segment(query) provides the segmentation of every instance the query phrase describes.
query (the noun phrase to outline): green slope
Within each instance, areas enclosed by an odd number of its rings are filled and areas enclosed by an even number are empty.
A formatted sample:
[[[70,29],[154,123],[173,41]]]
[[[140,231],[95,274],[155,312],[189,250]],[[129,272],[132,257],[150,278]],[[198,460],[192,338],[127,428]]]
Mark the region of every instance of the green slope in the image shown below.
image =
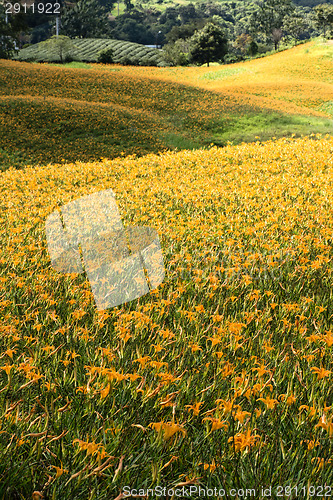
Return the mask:
[[[120,40],[106,39],[73,39],[74,48],[71,52],[71,59],[75,61],[88,62],[97,62],[100,52],[105,50],[112,49],[115,63],[121,63],[163,66],[164,63],[159,51],[157,49],[146,47],[140,44]],[[43,42],[21,49],[15,59],[22,61],[49,62],[56,62],[60,61],[59,55],[56,50],[49,48]]]

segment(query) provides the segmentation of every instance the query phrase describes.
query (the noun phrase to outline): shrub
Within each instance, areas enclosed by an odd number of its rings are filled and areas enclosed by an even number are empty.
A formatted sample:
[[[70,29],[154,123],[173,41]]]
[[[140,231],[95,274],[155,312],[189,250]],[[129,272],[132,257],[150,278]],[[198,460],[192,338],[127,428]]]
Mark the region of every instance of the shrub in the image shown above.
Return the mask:
[[[189,57],[190,45],[188,41],[180,39],[173,43],[169,43],[164,47],[163,52],[163,56],[166,62],[173,66],[185,66],[189,64]]]
[[[256,55],[258,52],[258,44],[253,40],[252,40],[248,48],[248,54],[252,56]]]
[[[109,64],[113,63],[114,61],[114,50],[111,48],[110,48],[102,50],[98,55],[97,60],[98,63]]]
[[[270,50],[271,50],[271,47],[266,44],[262,43],[258,43],[257,45],[258,49],[258,53],[260,54],[264,54]]]

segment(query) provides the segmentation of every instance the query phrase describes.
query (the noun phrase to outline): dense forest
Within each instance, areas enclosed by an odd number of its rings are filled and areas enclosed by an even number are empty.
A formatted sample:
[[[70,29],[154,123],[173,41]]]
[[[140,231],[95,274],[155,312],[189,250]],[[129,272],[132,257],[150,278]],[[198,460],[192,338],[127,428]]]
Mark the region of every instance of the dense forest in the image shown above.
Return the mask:
[[[43,6],[50,5],[50,0],[40,0],[38,12],[32,12],[32,8],[18,9],[17,13],[12,12],[5,14],[4,6],[0,6],[0,31],[3,35],[0,40],[0,57],[8,57],[16,49],[49,39],[53,35],[58,34],[71,38],[104,38],[128,41],[163,48],[167,58],[171,64],[187,64],[187,56],[194,37],[200,38],[200,32],[209,24],[214,24],[218,29],[220,38],[226,46],[224,61],[230,63],[274,49],[278,49],[282,42],[296,43],[320,35],[330,38],[333,36],[333,0],[327,0],[324,4],[318,0],[246,0],[224,1],[205,0],[181,5],[167,0],[125,0],[121,3],[114,0],[81,0],[75,1],[51,0],[53,7],[58,5],[59,15],[45,14]]]

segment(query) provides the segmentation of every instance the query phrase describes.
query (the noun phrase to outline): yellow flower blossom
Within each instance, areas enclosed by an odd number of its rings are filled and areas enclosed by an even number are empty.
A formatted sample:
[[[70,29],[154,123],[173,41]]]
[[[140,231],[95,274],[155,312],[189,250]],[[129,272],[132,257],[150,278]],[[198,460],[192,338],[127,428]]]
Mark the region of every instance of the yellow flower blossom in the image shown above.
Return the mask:
[[[228,438],[228,442],[232,443],[235,448],[235,451],[239,451],[243,452],[244,451],[248,448],[250,448],[256,445],[260,436],[256,434],[251,434],[252,430],[248,428],[245,433],[238,433],[233,437]]]

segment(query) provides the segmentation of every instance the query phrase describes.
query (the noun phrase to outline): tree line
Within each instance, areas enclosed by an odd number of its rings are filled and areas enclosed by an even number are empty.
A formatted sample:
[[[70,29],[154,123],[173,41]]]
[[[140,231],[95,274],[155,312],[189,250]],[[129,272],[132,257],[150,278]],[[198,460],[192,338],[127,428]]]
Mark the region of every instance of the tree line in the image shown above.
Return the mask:
[[[60,0],[61,8],[60,23],[60,35],[72,38],[110,38],[129,41],[163,48],[166,61],[175,65],[215,61],[234,62],[273,48],[277,50],[282,39],[295,42],[320,35],[331,38],[333,34],[333,6],[332,1],[317,4],[316,0],[255,0],[251,1],[217,2],[209,0],[199,4],[193,3],[168,7],[163,11],[146,3],[150,0],[141,0],[133,4],[131,0],[124,0],[125,9],[122,14],[115,16],[111,15],[112,10],[119,5],[115,0],[84,0],[70,1]],[[9,57],[17,47],[21,47],[28,43],[35,43],[48,39],[55,34],[55,17],[26,11],[5,16],[4,6],[0,6],[0,57]],[[164,0],[157,0],[158,4]],[[49,0],[40,0],[45,3]]]

